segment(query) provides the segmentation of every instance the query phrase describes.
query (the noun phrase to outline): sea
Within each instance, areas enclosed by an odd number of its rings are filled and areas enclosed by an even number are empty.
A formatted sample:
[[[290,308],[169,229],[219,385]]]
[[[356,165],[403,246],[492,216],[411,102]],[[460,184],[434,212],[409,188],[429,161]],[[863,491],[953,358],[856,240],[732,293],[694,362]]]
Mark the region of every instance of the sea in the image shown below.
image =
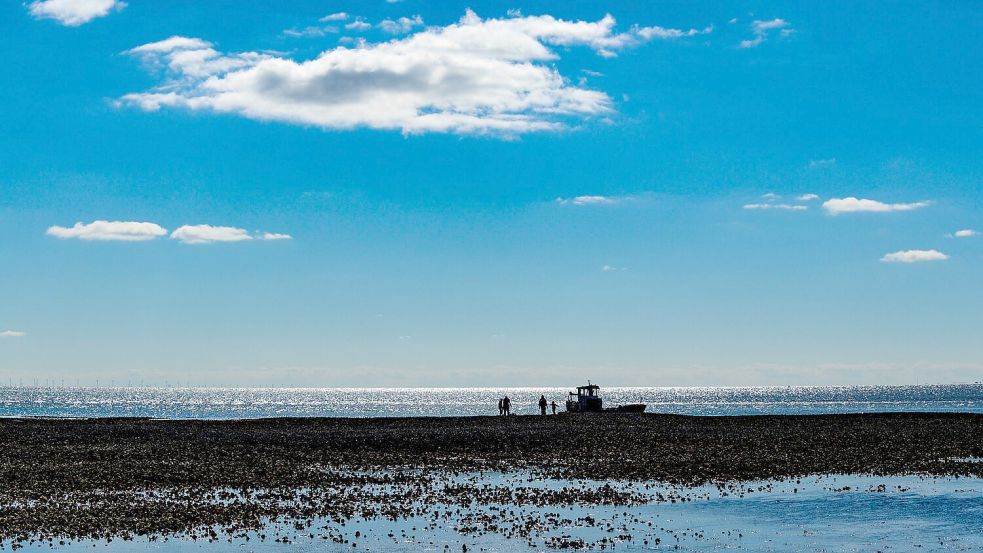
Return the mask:
[[[563,411],[570,388],[261,388],[7,386],[0,388],[0,417],[145,417],[167,419],[235,419],[289,417],[373,417],[470,416],[497,415],[498,398],[510,397],[513,414],[535,414],[541,394]],[[744,415],[897,412],[960,412],[983,413],[983,383],[947,385],[870,386],[713,387],[612,387],[601,389],[605,406],[644,402],[649,413],[728,416]]]

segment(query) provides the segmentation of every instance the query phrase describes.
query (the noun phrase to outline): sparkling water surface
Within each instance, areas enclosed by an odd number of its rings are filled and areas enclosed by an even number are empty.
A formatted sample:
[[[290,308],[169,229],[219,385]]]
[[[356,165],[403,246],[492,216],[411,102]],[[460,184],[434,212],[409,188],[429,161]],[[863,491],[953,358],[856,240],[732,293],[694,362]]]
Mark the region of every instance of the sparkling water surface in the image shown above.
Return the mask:
[[[219,419],[328,416],[333,417],[440,416],[497,415],[497,400],[504,395],[510,396],[515,414],[538,413],[537,403],[541,393],[563,410],[569,388],[261,388],[11,387],[0,387],[0,416],[85,417],[133,416],[178,419]],[[983,413],[983,384],[958,385],[758,387],[611,387],[602,389],[606,407],[629,403],[646,403],[648,412],[697,415],[811,414],[881,412],[964,412]]]

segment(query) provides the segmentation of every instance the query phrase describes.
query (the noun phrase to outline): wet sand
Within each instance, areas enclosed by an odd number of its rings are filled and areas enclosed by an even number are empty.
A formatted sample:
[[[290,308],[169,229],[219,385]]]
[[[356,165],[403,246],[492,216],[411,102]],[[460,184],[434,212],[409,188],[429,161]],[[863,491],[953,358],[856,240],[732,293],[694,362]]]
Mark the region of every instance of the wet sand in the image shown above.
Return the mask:
[[[0,419],[0,541],[15,544],[36,540],[125,539],[179,535],[190,539],[281,539],[256,533],[272,520],[290,521],[295,532],[337,542],[347,520],[430,516],[435,506],[512,505],[632,505],[653,501],[687,501],[686,490],[650,497],[624,482],[659,482],[687,486],[711,483],[730,493],[744,493],[740,481],[789,479],[822,474],[926,475],[983,477],[983,437],[983,414],[870,414],[858,415],[723,417],[635,415],[353,419],[285,419],[246,421],[158,421],[142,419],[54,420]],[[481,472],[504,473],[528,472],[530,479],[611,479],[611,484],[547,487],[488,484]],[[520,537],[527,525],[494,523],[492,532],[504,528]],[[443,510],[448,523],[460,524],[452,508]]]

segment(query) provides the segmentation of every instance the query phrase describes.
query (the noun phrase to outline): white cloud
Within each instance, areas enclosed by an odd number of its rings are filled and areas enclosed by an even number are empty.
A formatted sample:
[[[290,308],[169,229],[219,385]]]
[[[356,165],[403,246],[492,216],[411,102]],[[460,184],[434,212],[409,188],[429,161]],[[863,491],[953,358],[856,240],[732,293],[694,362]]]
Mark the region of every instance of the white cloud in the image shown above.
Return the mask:
[[[809,168],[815,169],[819,168],[823,168],[835,166],[837,162],[836,158],[830,158],[824,159],[810,160],[809,164]]]
[[[32,16],[38,19],[53,19],[66,26],[80,26],[94,19],[108,15],[113,10],[119,11],[126,7],[127,3],[117,0],[37,0],[27,5]]]
[[[26,336],[26,332],[11,330],[0,331],[0,338],[17,338]]]
[[[948,259],[947,255],[934,249],[932,250],[907,250],[895,252],[884,255],[881,259],[882,262],[898,263],[912,263],[932,261],[943,261]]]
[[[604,272],[611,272],[626,271],[628,267],[618,267],[605,264],[601,267],[601,271]]]
[[[978,231],[970,229],[964,229],[956,231],[953,235],[954,237],[959,238],[973,237],[980,234]]]
[[[166,229],[154,223],[143,222],[110,221],[98,220],[87,224],[80,222],[69,228],[58,226],[53,226],[47,229],[46,234],[63,239],[75,238],[82,240],[107,241],[142,241],[151,240],[167,234]]]
[[[345,12],[337,12],[324,16],[318,20],[322,22],[327,22],[342,21],[348,19],[349,15]]]
[[[780,197],[777,193],[769,192],[764,194],[761,197],[767,201],[772,201],[776,200]]]
[[[360,31],[364,31],[369,29],[373,26],[368,23],[361,18],[357,18],[356,20],[349,23],[345,25],[345,28],[349,30]]]
[[[405,133],[439,132],[508,135],[568,128],[571,122],[612,113],[612,100],[606,93],[577,86],[560,74],[554,63],[560,57],[551,47],[585,46],[606,57],[656,38],[678,38],[711,30],[689,31],[633,26],[626,32],[617,32],[615,19],[609,15],[597,21],[565,21],[549,15],[483,20],[469,10],[459,22],[443,27],[433,27],[384,43],[360,43],[354,48],[338,46],[306,62],[259,52],[222,53],[200,38],[175,37],[129,50],[153,66],[164,69],[163,83],[152,90],[125,95],[120,102],[150,111],[165,107],[233,114],[257,120],[274,121],[332,129],[372,128],[400,130]]]
[[[202,244],[218,242],[236,242],[254,239],[246,230],[240,228],[225,226],[214,226],[206,224],[199,225],[184,225],[172,232],[170,237],[186,244]]]
[[[671,39],[695,36],[702,34],[710,34],[713,30],[713,26],[708,26],[702,29],[692,29],[685,30],[669,28],[664,28],[660,26],[653,26],[649,27],[644,27],[633,29],[642,39],[649,40],[654,38],[665,39]]]
[[[296,37],[316,37],[314,38],[321,37],[339,32],[339,28],[332,26],[309,26],[302,29],[293,28],[284,30],[283,33],[285,36]]]
[[[204,244],[220,242],[236,242],[252,240],[291,240],[292,236],[288,234],[264,232],[250,233],[244,229],[227,226],[216,226],[205,224],[198,225],[183,225],[171,233],[171,238],[186,244]]]
[[[804,205],[776,204],[772,203],[759,203],[757,204],[745,204],[742,209],[751,210],[765,210],[774,209],[779,210],[802,211],[809,209]]]
[[[788,36],[792,30],[787,28],[789,23],[782,19],[777,18],[770,20],[754,20],[751,25],[751,29],[754,34],[754,39],[744,40],[739,43],[740,48],[755,48],[764,42],[767,38],[770,31],[777,29],[784,29],[781,36]]]
[[[801,195],[797,197],[797,201],[811,201],[818,200],[821,198],[817,194],[811,193],[807,193]]]
[[[859,199],[855,197],[849,197],[845,198],[836,198],[828,200],[821,205],[828,214],[835,215],[859,212],[886,212],[909,211],[929,206],[933,202],[927,201],[923,201],[911,203],[896,203],[890,204],[874,200],[866,199]]]
[[[570,198],[557,198],[555,202],[562,205],[576,205],[580,206],[589,205],[609,205],[617,203],[622,199],[613,197],[597,195],[583,195]]]
[[[424,21],[420,15],[416,15],[411,18],[405,17],[401,17],[397,20],[387,19],[379,23],[379,28],[385,32],[392,34],[404,34],[410,32],[415,26],[424,26]]]

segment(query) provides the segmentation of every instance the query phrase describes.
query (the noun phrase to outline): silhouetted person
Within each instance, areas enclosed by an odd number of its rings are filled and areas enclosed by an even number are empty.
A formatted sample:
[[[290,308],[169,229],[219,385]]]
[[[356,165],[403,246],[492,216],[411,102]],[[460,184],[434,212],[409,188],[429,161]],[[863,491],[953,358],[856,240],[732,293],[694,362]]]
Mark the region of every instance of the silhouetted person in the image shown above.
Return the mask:
[[[505,414],[504,407],[504,400],[500,398],[498,402],[499,415],[501,416]]]
[[[555,415],[557,410],[557,405],[555,401],[552,401],[551,404],[552,410],[552,414]]]
[[[502,401],[503,403],[503,407],[505,416],[511,415],[510,414],[511,402],[507,395],[505,396]]]
[[[546,415],[547,403],[547,399],[546,401],[545,395],[541,395],[541,397],[539,401],[539,405],[542,417]]]

